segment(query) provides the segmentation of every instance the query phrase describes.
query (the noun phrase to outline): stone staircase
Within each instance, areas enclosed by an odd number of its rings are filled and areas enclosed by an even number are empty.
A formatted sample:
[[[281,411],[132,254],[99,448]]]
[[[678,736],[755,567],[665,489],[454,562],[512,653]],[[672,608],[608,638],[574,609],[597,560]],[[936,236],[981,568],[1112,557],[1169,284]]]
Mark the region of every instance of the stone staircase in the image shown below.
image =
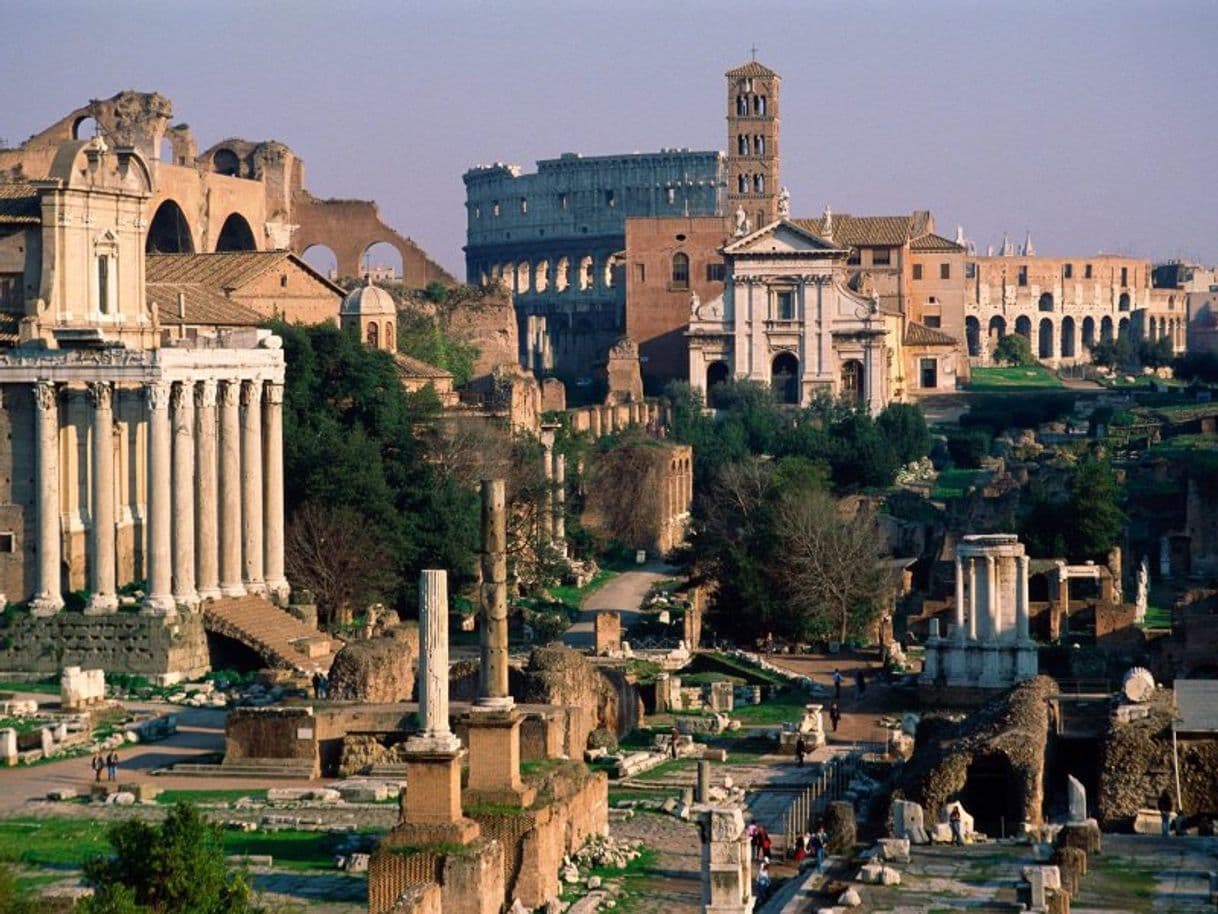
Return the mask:
[[[208,601],[201,607],[206,631],[234,639],[254,650],[273,668],[287,668],[308,675],[318,672],[327,673],[342,642],[334,640],[310,627],[291,614],[279,608],[264,597],[248,595],[241,597],[228,597]]]

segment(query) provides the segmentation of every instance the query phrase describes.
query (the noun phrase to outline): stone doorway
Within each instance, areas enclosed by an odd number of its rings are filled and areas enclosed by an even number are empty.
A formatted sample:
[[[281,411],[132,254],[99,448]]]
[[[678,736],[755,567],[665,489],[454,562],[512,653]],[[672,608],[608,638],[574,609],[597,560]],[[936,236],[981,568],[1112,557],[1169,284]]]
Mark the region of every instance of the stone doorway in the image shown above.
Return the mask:
[[[1015,772],[1008,757],[1000,752],[975,756],[968,768],[965,785],[959,797],[965,808],[974,818],[975,828],[991,837],[999,837],[1018,833],[1023,819],[1021,798],[1017,796],[1016,786],[1020,779]]]

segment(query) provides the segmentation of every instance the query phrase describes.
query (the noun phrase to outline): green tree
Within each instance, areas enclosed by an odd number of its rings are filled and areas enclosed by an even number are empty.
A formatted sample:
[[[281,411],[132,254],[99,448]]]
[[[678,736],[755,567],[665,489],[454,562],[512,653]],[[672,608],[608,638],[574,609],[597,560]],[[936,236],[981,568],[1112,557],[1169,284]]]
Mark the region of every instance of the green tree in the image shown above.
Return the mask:
[[[11,868],[7,866],[0,866],[0,914],[39,914],[43,907],[30,891],[19,885]]]
[[[219,826],[205,819],[194,806],[180,801],[159,825],[132,818],[112,825],[106,834],[114,853],[107,857],[97,856],[85,862],[84,881],[95,889],[95,895],[78,903],[83,914],[255,914],[260,910],[252,904],[250,888],[242,874],[230,872],[226,864]]]
[[[1079,465],[1072,484],[1067,541],[1073,558],[1103,560],[1111,548],[1118,543],[1126,522],[1126,517],[1121,508],[1122,490],[1110,463],[1105,459],[1087,458]]]
[[[1171,364],[1174,356],[1171,340],[1166,337],[1155,340],[1143,339],[1139,341],[1137,350],[1138,360],[1142,365],[1153,368],[1163,367]]]
[[[399,311],[399,325],[397,339],[398,350],[402,353],[449,372],[454,376],[454,385],[458,387],[465,385],[472,378],[479,354],[477,347],[461,342],[447,333],[439,319],[430,315],[409,311]]]
[[[920,406],[912,404],[890,403],[878,416],[876,422],[879,432],[892,446],[901,465],[916,461],[930,453],[931,436]]]
[[[1002,364],[1006,364],[1016,367],[1031,367],[1039,364],[1032,351],[1030,341],[1021,334],[1014,333],[1003,336],[996,345],[993,354],[994,361]]]

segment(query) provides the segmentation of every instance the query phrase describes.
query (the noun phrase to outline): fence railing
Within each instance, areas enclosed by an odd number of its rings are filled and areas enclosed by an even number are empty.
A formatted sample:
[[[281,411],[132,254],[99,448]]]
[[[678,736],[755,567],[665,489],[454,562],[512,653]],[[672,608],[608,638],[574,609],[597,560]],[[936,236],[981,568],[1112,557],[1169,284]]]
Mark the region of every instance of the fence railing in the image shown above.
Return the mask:
[[[815,781],[795,796],[785,815],[784,824],[784,851],[788,856],[793,853],[796,843],[824,811],[830,803],[843,797],[850,782],[860,767],[863,752],[856,749],[847,754],[835,756],[823,763]]]

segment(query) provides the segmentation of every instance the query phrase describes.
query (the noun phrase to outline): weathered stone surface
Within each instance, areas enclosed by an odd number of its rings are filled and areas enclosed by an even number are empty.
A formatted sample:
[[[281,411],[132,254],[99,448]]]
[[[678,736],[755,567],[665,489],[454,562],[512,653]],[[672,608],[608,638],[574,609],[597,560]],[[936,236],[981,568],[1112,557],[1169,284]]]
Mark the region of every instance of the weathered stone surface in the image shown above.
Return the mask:
[[[893,819],[893,832],[895,837],[908,839],[914,844],[928,844],[930,839],[925,827],[924,818],[924,811],[920,805],[911,801],[897,799],[893,801],[892,811]]]
[[[1068,807],[1068,815],[1070,823],[1077,823],[1084,822],[1087,818],[1087,803],[1086,790],[1080,781],[1072,775],[1067,775]]]
[[[407,623],[389,628],[384,637],[349,642],[337,653],[330,671],[330,695],[335,699],[361,701],[371,703],[388,703],[410,701],[415,694],[415,683],[419,657],[419,633],[417,624]]]
[[[1127,671],[1122,682],[1122,692],[1126,699],[1136,704],[1140,704],[1149,701],[1155,694],[1155,683],[1153,675],[1150,671],[1142,667],[1134,667]]]
[[[837,801],[829,804],[825,811],[824,827],[828,837],[828,847],[833,854],[847,854],[852,852],[857,840],[857,836],[854,809],[849,802]]]
[[[906,838],[891,838],[889,839],[880,839],[878,845],[880,852],[880,859],[886,862],[903,863],[908,863],[910,858],[910,840]]]

